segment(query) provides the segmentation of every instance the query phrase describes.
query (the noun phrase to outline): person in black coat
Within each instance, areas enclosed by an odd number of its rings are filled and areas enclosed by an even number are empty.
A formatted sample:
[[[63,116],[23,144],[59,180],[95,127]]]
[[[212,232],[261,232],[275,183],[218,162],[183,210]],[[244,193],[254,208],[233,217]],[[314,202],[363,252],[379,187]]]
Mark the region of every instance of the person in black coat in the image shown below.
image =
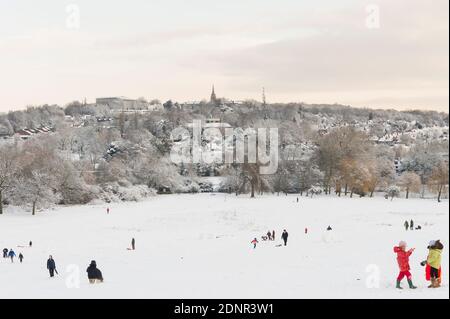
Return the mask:
[[[94,260],[92,260],[86,271],[87,271],[88,279],[91,284],[97,283],[99,282],[103,282],[103,277],[101,271],[97,268],[96,261]]]
[[[10,251],[6,248],[4,248],[3,251],[3,258],[8,258],[8,251]]]
[[[18,257],[20,262],[21,264],[24,257],[22,253],[19,253]]]
[[[47,268],[49,271],[50,277],[54,277],[54,274],[56,270],[56,265],[54,260],[50,254],[48,261],[47,259]]]
[[[135,238],[132,238],[131,245],[132,246],[132,250],[135,250]]]
[[[289,233],[285,230],[284,230],[281,237],[282,237],[282,238],[284,242],[284,246],[287,246],[288,234]]]

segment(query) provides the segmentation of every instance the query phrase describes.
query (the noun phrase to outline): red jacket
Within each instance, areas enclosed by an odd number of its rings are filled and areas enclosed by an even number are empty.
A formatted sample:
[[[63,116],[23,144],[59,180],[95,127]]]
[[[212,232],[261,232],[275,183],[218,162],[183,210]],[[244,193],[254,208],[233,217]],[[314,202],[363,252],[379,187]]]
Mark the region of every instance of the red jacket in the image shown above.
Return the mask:
[[[397,253],[397,259],[400,270],[401,271],[409,271],[410,269],[409,260],[409,256],[412,254],[413,250],[414,249],[411,249],[407,251],[402,250],[402,248],[397,246],[395,247],[394,248],[394,252]]]

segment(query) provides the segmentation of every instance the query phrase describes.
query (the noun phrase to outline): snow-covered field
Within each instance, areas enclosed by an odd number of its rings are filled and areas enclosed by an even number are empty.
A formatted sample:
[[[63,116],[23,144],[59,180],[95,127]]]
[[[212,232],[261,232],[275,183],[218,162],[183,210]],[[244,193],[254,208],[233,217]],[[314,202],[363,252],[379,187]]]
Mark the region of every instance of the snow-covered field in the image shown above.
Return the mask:
[[[111,214],[106,214],[106,205],[65,207],[39,213],[35,216],[22,212],[8,212],[0,217],[0,248],[14,248],[17,254],[21,251],[25,257],[23,264],[0,258],[0,298],[449,298],[448,272],[449,225],[448,200],[439,204],[435,200],[405,199],[364,198],[300,197],[300,203],[295,202],[296,196],[267,196],[251,199],[245,196],[198,194],[158,196],[143,202],[110,204]],[[441,239],[445,247],[443,255],[443,288],[427,290],[423,267],[418,264],[427,257],[427,243],[432,239]],[[398,271],[396,257],[391,249],[401,240],[407,241],[410,247],[417,247],[410,260],[414,282],[419,288],[414,291],[408,289],[404,280],[402,292],[394,288]],[[86,269],[91,259],[95,259],[105,278],[104,284],[91,285],[87,282]],[[255,251],[249,241],[274,229],[278,240],[274,242],[260,242]],[[50,280],[46,267],[46,259],[50,253],[55,259],[59,275]],[[404,231],[403,222],[412,219],[423,228],[419,231]],[[289,231],[288,247],[279,247],[281,231],[285,228]],[[128,250],[132,236],[136,239],[136,251]],[[32,248],[17,247],[26,246],[31,239],[34,243]],[[332,225],[333,231],[325,231],[328,225]],[[306,226],[309,234],[303,233]]]

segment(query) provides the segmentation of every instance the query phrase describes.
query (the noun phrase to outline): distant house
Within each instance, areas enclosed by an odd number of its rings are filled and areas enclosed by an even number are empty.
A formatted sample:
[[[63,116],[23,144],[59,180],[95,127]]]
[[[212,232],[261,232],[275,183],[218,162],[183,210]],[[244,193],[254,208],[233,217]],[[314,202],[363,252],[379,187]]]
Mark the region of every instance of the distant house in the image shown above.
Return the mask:
[[[157,194],[172,194],[172,192],[170,188],[171,187],[165,186],[159,186],[157,192]]]
[[[205,120],[204,128],[231,128],[231,125],[227,123],[223,122],[222,122],[220,118],[211,118]]]
[[[397,159],[395,160],[394,161],[394,165],[396,173],[399,174],[402,172],[402,164],[401,160]]]
[[[23,140],[26,140],[30,138],[35,135],[48,133],[52,131],[54,129],[53,128],[46,126],[42,126],[42,127],[34,129],[29,129],[27,128],[17,131],[14,135],[19,138]]]
[[[11,135],[8,131],[4,130],[0,130],[0,139],[4,138],[5,139],[10,137]]]
[[[30,131],[26,129],[23,129],[18,131],[14,134],[17,136],[21,139],[24,140],[28,139],[35,133],[33,133]]]

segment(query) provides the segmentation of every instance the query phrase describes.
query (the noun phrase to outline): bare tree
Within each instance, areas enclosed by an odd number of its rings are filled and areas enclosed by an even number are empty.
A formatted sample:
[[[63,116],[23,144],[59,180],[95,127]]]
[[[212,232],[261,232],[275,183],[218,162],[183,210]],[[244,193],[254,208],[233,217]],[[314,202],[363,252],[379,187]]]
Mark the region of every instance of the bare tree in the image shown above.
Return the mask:
[[[4,147],[0,149],[0,214],[4,213],[3,212],[3,195],[11,188],[13,184],[14,178],[17,172],[17,163],[16,161],[17,153],[14,147]]]
[[[401,175],[397,184],[406,192],[406,199],[410,198],[409,197],[410,192],[416,193],[420,192],[421,180],[420,176],[417,174],[413,172],[406,172]]]
[[[449,166],[448,162],[444,161],[441,161],[433,170],[429,180],[429,184],[430,188],[436,192],[438,196],[437,198],[438,202],[441,202],[441,198],[443,191],[449,184]]]

